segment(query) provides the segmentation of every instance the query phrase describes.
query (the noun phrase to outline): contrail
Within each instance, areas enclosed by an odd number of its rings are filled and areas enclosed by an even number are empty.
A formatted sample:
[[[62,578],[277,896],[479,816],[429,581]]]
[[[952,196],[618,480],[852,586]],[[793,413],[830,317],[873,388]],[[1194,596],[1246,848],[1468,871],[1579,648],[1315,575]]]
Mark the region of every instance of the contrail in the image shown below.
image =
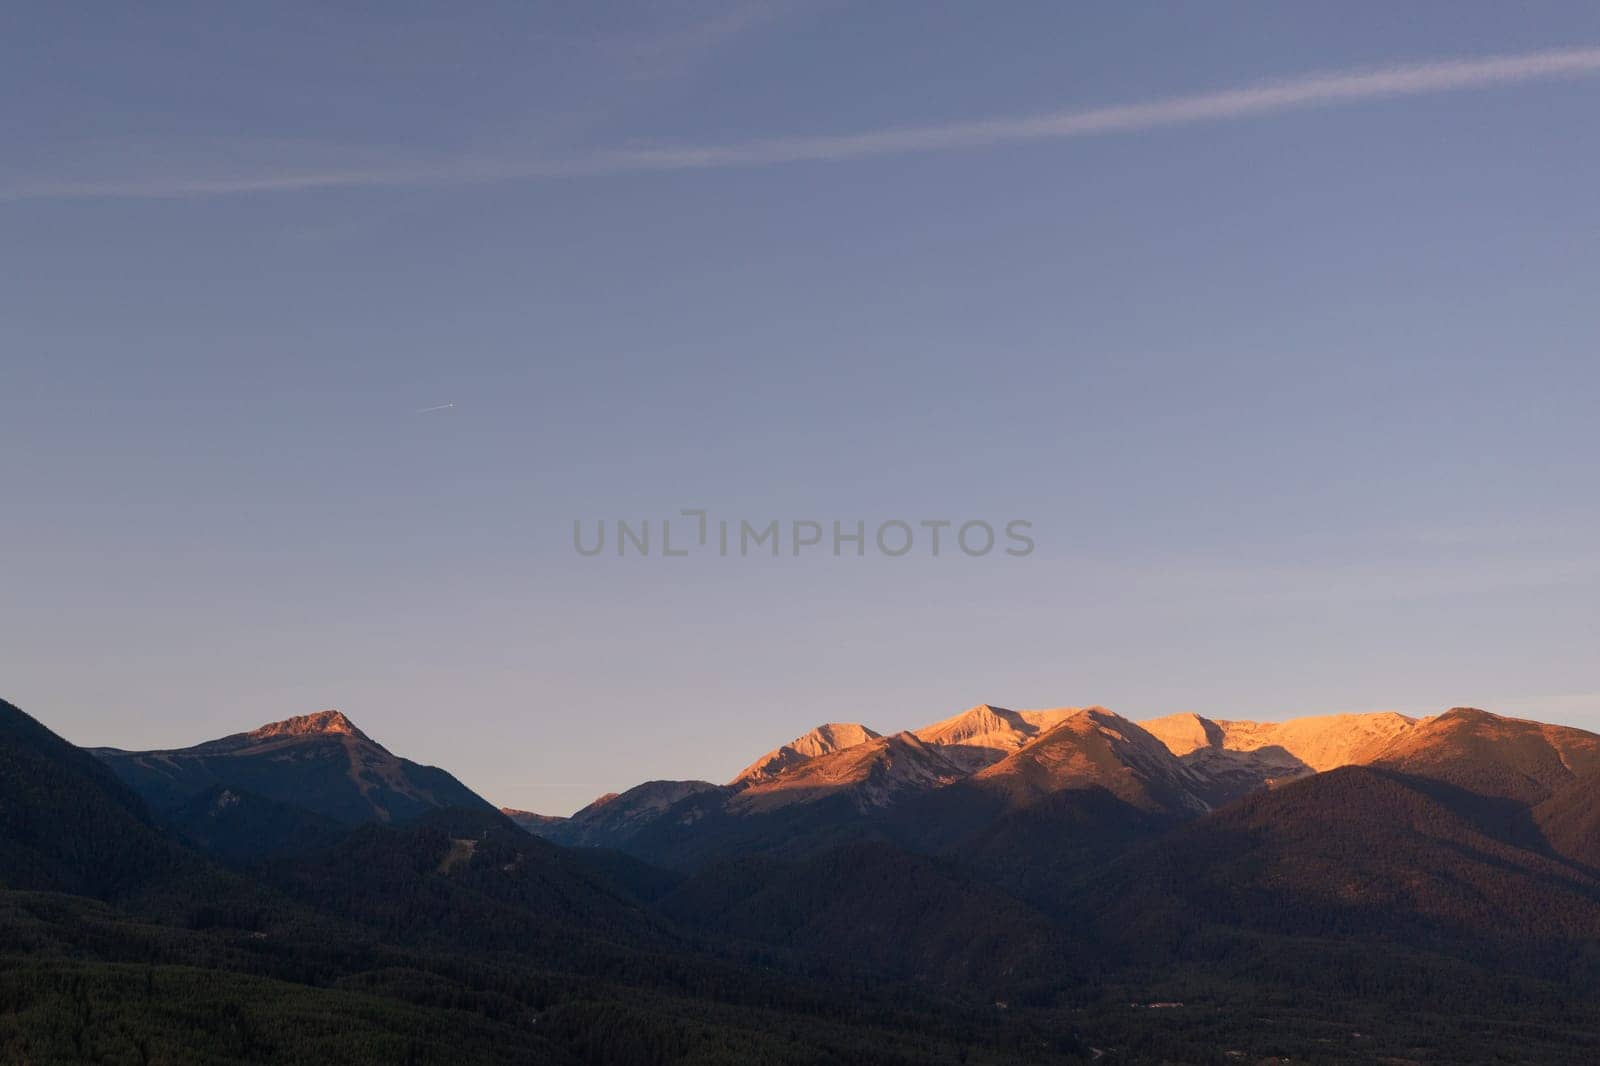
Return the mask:
[[[435,412],[453,408],[456,406],[453,402],[423,408],[416,411],[417,414],[423,414]]]
[[[873,131],[856,134],[774,139],[719,146],[664,148],[609,153],[586,160],[587,173],[703,168],[808,161],[842,161],[864,157],[923,151],[972,149],[1000,144],[1062,139],[1201,122],[1230,120],[1342,102],[1372,100],[1600,73],[1600,47],[1464,60],[1453,60],[1369,71],[1326,74],[1250,87],[1089,110]]]
[[[484,159],[338,171],[269,173],[222,178],[180,177],[149,181],[58,181],[0,187],[0,200],[100,198],[166,198],[354,187],[434,186],[850,160],[916,152],[967,150],[1005,144],[1059,140],[1196,123],[1226,121],[1342,103],[1369,101],[1600,74],[1600,47],[1582,47],[1322,74],[1226,90],[1102,108],[828,135],[772,138],[722,144],[670,146],[607,150],[575,157],[520,160]]]

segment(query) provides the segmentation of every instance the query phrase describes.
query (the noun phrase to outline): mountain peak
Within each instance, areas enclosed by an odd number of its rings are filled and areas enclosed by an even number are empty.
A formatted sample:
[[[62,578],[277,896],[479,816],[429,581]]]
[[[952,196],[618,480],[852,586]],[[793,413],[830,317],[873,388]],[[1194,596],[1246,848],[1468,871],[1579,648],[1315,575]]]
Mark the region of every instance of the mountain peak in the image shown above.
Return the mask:
[[[1600,771],[1600,735],[1581,729],[1504,716],[1472,708],[1456,707],[1433,718],[1421,720],[1410,734],[1378,753],[1372,761],[1379,766],[1452,784],[1481,795],[1531,804],[1541,802],[1575,780]]]
[[[1159,718],[1141,721],[1140,725],[1166,745],[1173,755],[1182,758],[1200,750],[1225,748],[1226,732],[1215,722],[1194,712],[1183,712]]]
[[[347,735],[364,740],[370,739],[363,733],[340,711],[331,709],[312,714],[293,717],[261,726],[247,734],[252,739],[263,739],[285,736],[302,736],[326,734]]]
[[[395,821],[413,817],[438,807],[463,807],[475,810],[493,810],[488,803],[442,769],[401,758],[361,732],[343,713],[330,710],[298,716],[185,748],[143,752],[96,748],[94,753],[156,810],[172,810],[218,784],[271,801],[301,807],[350,826],[372,821]]]
[[[1141,726],[1103,707],[1093,706],[1074,711],[1005,758],[977,772],[971,779],[975,784],[1007,796],[1014,805],[1025,806],[1055,792],[1099,786],[1125,802],[1145,810],[1197,813],[1208,807],[1199,793],[1205,782],[1173,754],[1162,741]]]
[[[838,749],[800,761],[768,777],[748,780],[734,802],[740,811],[769,810],[847,792],[853,795],[860,810],[887,805],[891,796],[902,791],[938,787],[965,776],[965,771],[946,758],[942,751],[908,731],[886,736],[874,736],[866,742]]]
[[[940,749],[944,756],[969,772],[977,771],[998,761],[1079,711],[1074,708],[1017,711],[989,704],[980,704],[954,716],[912,731],[917,739]]]
[[[858,723],[830,722],[816,727],[785,745],[768,753],[742,771],[733,780],[732,785],[770,779],[810,759],[860,745],[881,738],[879,733]]]
[[[1483,721],[1500,720],[1504,717],[1478,708],[1459,706],[1452,708],[1438,716],[1437,721]]]

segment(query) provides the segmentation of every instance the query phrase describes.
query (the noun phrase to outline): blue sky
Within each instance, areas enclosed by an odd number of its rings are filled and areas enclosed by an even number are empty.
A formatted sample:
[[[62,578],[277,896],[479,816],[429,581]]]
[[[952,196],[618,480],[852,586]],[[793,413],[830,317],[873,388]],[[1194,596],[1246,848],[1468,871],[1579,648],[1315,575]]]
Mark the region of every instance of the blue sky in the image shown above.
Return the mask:
[[[446,766],[497,803],[559,813],[650,776],[726,778],[759,753],[826,719],[906,729],[984,700],[1018,707],[1102,703],[1135,718],[1185,710],[1232,718],[1391,708],[1427,714],[1460,703],[1600,728],[1596,643],[1600,341],[1600,11],[1587,4],[1122,5],[793,3],[428,5],[8,6],[0,38],[0,477],[8,507],[0,585],[0,691],[78,743],[171,747],[334,706],[398,752]],[[1031,556],[581,558],[572,549],[573,520],[660,519],[696,506],[735,520],[1031,520]]]

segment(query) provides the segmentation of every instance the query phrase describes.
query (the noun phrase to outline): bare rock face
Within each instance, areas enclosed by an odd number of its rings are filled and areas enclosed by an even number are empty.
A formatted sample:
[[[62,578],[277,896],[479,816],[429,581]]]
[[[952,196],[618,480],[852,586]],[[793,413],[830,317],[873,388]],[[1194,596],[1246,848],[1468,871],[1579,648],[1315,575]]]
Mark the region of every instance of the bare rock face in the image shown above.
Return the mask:
[[[1144,728],[1163,742],[1169,750],[1208,781],[1207,800],[1216,806],[1257,790],[1341,766],[1366,764],[1418,727],[1418,720],[1390,712],[1310,717],[1267,723],[1237,720],[1212,720],[1189,712],[1141,722]]]
[[[913,734],[904,732],[874,739],[812,758],[770,778],[752,782],[728,801],[728,809],[742,813],[764,812],[839,795],[848,795],[860,810],[882,807],[898,795],[910,791],[936,788],[967,776],[965,770],[945,757],[941,750],[923,742]]]
[[[369,739],[339,710],[326,710],[308,715],[298,716],[262,726],[246,734],[251,740],[265,740],[276,737],[289,737],[328,734],[348,735],[363,740]]]
[[[766,754],[739,773],[730,783],[735,786],[769,780],[811,759],[879,739],[881,735],[873,730],[857,723],[826,723],[811,730],[790,742]]]
[[[948,759],[971,773],[998,762],[1079,711],[1077,708],[1017,711],[985,704],[981,704],[952,717],[913,731],[914,735],[925,743],[938,747]]]

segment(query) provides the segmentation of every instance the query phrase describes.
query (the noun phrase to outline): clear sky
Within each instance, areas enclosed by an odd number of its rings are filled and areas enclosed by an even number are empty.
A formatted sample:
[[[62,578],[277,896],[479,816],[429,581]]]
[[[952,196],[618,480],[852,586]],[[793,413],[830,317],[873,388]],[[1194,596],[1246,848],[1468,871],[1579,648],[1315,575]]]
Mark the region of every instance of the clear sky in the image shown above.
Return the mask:
[[[399,753],[447,767],[496,803],[559,813],[652,776],[726,778],[761,752],[824,720],[907,729],[982,701],[1024,707],[1101,703],[1135,718],[1180,711],[1245,718],[1389,708],[1429,714],[1458,703],[1600,729],[1600,507],[1594,491],[1600,417],[1600,7],[1587,3],[946,4],[795,2],[216,5],[6,4],[0,34],[0,691],[76,743],[174,747],[333,706]],[[684,507],[737,521],[1031,521],[1032,554],[791,555],[578,556],[572,522],[673,517]]]

